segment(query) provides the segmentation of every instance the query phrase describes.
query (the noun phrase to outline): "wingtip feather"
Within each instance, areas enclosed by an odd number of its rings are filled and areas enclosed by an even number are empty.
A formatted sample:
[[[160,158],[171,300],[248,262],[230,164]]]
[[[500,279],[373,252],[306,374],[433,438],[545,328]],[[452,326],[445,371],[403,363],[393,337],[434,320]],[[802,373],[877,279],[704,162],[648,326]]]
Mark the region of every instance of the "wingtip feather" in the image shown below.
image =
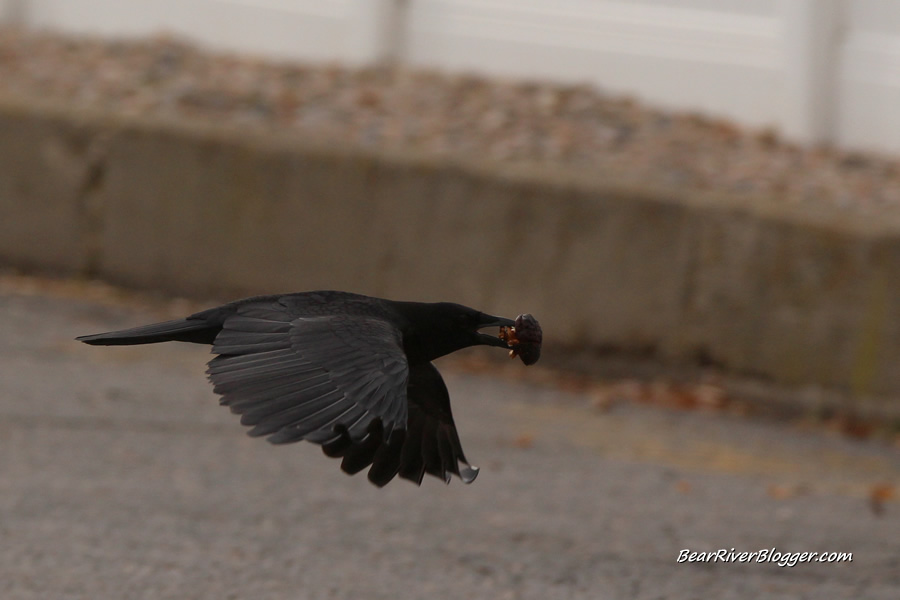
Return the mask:
[[[478,474],[480,470],[479,467],[469,465],[465,467],[460,469],[459,476],[462,481],[466,484],[470,484],[476,479]]]

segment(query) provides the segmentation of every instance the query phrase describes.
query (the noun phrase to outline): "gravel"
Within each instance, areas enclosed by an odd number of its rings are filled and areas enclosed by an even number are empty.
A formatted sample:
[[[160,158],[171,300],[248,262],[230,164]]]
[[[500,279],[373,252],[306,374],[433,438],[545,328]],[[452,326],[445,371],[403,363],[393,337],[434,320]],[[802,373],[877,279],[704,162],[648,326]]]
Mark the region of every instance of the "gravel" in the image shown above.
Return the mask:
[[[837,599],[896,600],[900,597],[900,503],[893,499],[900,481],[896,449],[868,440],[849,440],[786,424],[747,421],[716,412],[659,410],[624,402],[598,411],[583,392],[444,371],[466,452],[483,470],[473,485],[444,484],[430,476],[420,488],[401,480],[378,490],[361,475],[350,477],[309,443],[278,447],[245,436],[237,418],[219,405],[203,374],[209,348],[186,343],[97,349],[72,341],[73,336],[149,322],[168,306],[138,308],[106,298],[81,297],[78,284],[0,278],[0,597],[4,600],[207,599],[297,600],[458,598],[507,600],[688,599],[769,600]],[[775,547],[780,552],[853,552],[852,563],[778,565],[774,563],[677,563],[680,551],[755,551]]]
[[[278,129],[355,144],[367,148],[411,148],[421,153],[471,157],[506,162],[547,162],[614,175],[625,182],[641,182],[687,190],[711,190],[733,195],[773,197],[786,203],[830,206],[875,214],[900,205],[900,162],[896,158],[785,143],[771,130],[749,131],[729,122],[694,114],[657,111],[628,98],[613,97],[587,86],[503,80],[392,67],[353,69],[337,65],[276,62],[253,57],[204,51],[182,41],[166,37],[131,41],[86,39],[0,27],[0,96],[48,99],[120,114],[187,118],[196,121]]]

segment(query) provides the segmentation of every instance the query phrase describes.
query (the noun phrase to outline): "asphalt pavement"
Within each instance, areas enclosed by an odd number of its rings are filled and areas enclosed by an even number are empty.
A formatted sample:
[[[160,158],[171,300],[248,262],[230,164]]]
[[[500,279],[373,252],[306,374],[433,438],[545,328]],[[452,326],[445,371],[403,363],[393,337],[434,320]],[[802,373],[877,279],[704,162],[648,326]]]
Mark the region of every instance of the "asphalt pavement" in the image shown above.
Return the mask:
[[[76,343],[73,337],[167,318],[164,310],[0,281],[0,598],[9,600],[130,599],[538,599],[900,599],[900,504],[889,496],[900,483],[900,449],[883,442],[847,439],[833,433],[715,413],[673,411],[625,403],[603,412],[579,394],[444,368],[463,445],[469,458],[483,470],[472,485],[427,479],[420,488],[400,479],[379,490],[360,475],[350,478],[311,444],[274,447],[245,435],[236,418],[219,405],[203,374],[209,348],[184,344],[99,348]],[[778,553],[852,552],[852,561],[781,566],[777,562],[678,562],[682,551],[739,553],[773,549]]]

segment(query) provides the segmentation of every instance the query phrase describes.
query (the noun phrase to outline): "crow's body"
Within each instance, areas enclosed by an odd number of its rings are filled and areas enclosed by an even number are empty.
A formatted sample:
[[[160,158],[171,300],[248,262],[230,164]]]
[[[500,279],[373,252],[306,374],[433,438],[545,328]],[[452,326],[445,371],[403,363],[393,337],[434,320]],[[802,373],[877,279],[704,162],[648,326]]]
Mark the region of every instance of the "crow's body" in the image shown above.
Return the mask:
[[[468,483],[477,476],[477,468],[468,466],[453,420],[447,389],[432,360],[467,346],[489,345],[507,348],[507,343],[497,337],[477,332],[482,327],[511,327],[516,322],[455,304],[400,302],[335,291],[323,291],[248,298],[203,311],[182,319],[76,339],[92,345],[126,345],[178,341],[211,344],[214,355],[207,372],[222,403],[241,416],[242,423],[251,427],[249,435],[266,437],[275,444],[305,440],[321,445],[326,455],[342,458],[342,470],[352,474],[371,466],[368,477],[376,485],[383,486],[397,475],[420,484],[425,472],[448,481],[452,473]]]

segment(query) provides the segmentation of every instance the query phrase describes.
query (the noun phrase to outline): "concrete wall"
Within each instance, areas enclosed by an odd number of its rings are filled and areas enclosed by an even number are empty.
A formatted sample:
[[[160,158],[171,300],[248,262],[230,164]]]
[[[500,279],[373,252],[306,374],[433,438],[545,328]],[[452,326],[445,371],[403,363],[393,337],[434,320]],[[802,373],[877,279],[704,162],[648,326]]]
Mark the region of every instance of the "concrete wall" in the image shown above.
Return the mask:
[[[56,107],[19,106],[0,103],[0,262],[107,278],[125,284],[199,296],[335,288],[405,299],[454,300],[506,315],[532,311],[544,323],[550,356],[554,347],[649,357],[664,364],[711,364],[732,375],[747,376],[794,388],[818,386],[875,410],[888,410],[900,387],[900,217],[880,214],[877,219],[780,205],[762,198],[748,201],[617,186],[611,174],[467,163],[432,162],[410,154],[378,155],[330,145],[197,127],[190,124],[111,119]]]

